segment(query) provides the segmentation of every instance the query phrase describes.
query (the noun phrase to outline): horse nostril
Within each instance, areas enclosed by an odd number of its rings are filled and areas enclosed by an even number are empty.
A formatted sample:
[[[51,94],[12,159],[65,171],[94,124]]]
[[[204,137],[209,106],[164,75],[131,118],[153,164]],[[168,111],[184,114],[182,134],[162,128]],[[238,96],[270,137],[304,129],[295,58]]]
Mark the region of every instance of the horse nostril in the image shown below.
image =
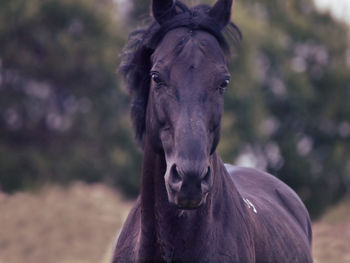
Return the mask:
[[[202,192],[205,193],[209,192],[210,187],[211,183],[211,169],[209,165],[208,167],[203,178],[202,179],[201,184]]]
[[[168,183],[170,187],[173,191],[179,192],[181,188],[183,179],[178,171],[176,164],[172,164],[174,165],[171,167],[169,179]]]
[[[177,167],[176,164],[174,164],[171,169],[171,182],[173,183],[177,183],[182,181],[182,177],[181,177]]]
[[[210,166],[208,166],[208,167],[205,173],[204,174],[204,178],[203,176],[202,181],[207,182],[211,181],[210,180],[210,176],[211,172],[210,170]]]

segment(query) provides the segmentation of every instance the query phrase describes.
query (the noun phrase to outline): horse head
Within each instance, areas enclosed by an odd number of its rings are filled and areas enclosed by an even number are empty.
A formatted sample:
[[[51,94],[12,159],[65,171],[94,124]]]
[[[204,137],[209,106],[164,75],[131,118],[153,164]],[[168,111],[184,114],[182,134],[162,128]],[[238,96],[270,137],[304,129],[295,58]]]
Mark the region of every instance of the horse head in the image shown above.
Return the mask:
[[[182,209],[196,209],[206,202],[206,198],[212,187],[215,176],[212,171],[211,157],[215,151],[219,141],[220,133],[221,116],[223,111],[223,95],[230,79],[224,52],[222,48],[221,30],[229,23],[232,1],[220,0],[212,7],[204,6],[199,6],[187,12],[178,12],[173,0],[154,0],[152,8],[155,19],[166,33],[162,36],[151,57],[151,84],[149,92],[146,122],[146,130],[156,151],[164,153],[166,161],[165,183],[169,202]]]

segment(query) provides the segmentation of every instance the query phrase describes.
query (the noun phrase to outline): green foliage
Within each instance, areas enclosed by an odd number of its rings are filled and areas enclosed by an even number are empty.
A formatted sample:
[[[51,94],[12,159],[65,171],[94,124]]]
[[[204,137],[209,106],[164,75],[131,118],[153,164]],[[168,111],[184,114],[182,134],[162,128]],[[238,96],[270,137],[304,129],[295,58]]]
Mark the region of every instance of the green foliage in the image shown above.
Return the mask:
[[[137,193],[138,169],[135,164],[140,157],[138,152],[133,148],[129,122],[125,120],[128,113],[128,99],[119,87],[116,71],[119,62],[118,57],[123,41],[120,37],[119,22],[116,18],[116,8],[112,1],[77,0],[73,1],[57,0],[35,0],[31,1],[19,0],[9,0],[0,2],[0,60],[1,64],[0,109],[0,188],[10,191],[47,182],[59,182],[66,183],[76,179],[92,182],[104,180],[113,184],[118,184],[132,194]]]

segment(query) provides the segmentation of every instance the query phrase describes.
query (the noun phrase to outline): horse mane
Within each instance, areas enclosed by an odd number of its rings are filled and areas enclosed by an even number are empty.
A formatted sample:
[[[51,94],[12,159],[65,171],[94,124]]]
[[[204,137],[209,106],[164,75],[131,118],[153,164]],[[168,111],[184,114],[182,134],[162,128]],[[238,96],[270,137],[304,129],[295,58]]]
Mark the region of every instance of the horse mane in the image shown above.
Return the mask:
[[[146,123],[146,113],[150,84],[151,56],[155,49],[162,39],[170,30],[181,27],[187,28],[190,30],[201,30],[206,31],[214,36],[217,40],[225,53],[229,53],[229,49],[228,40],[238,45],[242,37],[240,30],[232,21],[222,30],[208,14],[211,6],[205,5],[199,5],[192,8],[189,8],[180,1],[176,1],[175,5],[178,12],[176,16],[161,25],[153,19],[146,28],[136,30],[130,33],[127,43],[123,50],[121,63],[119,69],[126,82],[127,89],[131,97],[131,117],[136,139],[142,147]]]

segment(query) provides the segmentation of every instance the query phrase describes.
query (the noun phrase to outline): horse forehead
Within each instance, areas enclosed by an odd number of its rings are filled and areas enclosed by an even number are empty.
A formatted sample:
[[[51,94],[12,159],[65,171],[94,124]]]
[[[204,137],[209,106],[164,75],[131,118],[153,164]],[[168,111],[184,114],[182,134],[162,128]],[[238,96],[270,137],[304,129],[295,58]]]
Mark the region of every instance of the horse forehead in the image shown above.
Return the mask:
[[[194,31],[184,28],[179,28],[170,31],[166,34],[158,47],[155,51],[152,57],[154,63],[160,66],[166,66],[177,65],[195,67],[204,66],[208,64],[225,64],[225,57],[218,42],[214,36],[204,31]],[[207,63],[203,63],[204,60]]]

